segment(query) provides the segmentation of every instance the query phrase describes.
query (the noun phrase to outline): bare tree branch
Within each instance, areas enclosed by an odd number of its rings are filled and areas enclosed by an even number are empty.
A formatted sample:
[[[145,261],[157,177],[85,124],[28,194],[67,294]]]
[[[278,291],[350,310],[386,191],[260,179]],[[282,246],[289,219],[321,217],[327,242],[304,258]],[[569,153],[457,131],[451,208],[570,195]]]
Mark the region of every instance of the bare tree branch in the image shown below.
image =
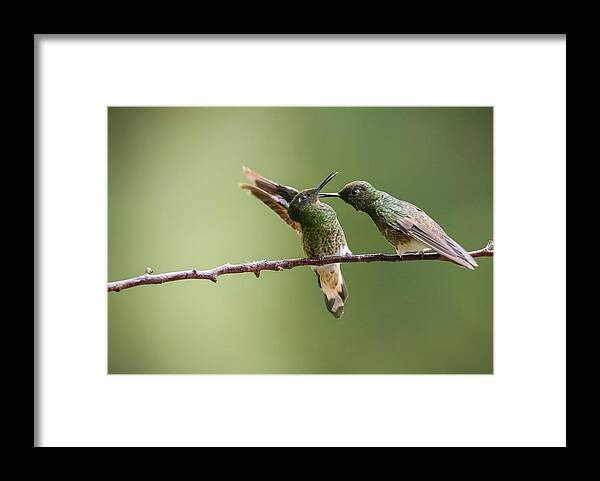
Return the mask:
[[[145,274],[137,277],[108,283],[108,292],[118,292],[122,290],[143,285],[159,284],[188,279],[203,279],[210,280],[216,283],[219,276],[229,274],[252,273],[258,278],[262,270],[275,271],[281,271],[300,266],[320,266],[333,263],[390,262],[430,260],[449,261],[436,253],[427,252],[422,254],[416,253],[408,253],[401,256],[380,253],[376,254],[365,254],[342,256],[331,256],[315,259],[302,258],[298,259],[270,260],[263,260],[240,264],[226,264],[212,269],[200,271],[196,269],[158,274],[153,274],[148,267]],[[493,257],[493,243],[491,239],[485,248],[468,253],[473,257]]]

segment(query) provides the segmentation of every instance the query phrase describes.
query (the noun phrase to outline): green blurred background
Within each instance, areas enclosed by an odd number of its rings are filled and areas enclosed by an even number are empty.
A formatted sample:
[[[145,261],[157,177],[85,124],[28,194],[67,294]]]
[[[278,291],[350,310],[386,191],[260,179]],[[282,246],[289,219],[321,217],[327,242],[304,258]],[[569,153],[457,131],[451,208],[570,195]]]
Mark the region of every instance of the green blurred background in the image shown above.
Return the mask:
[[[228,263],[303,256],[299,237],[263,204],[237,187],[244,179],[241,169],[243,164],[277,181],[300,188],[312,187],[333,169],[341,172],[327,188],[337,190],[351,180],[366,179],[378,188],[420,206],[468,250],[482,248],[492,238],[493,160],[493,109],[482,107],[452,108],[108,108],[108,279],[117,280],[142,274],[147,265],[157,272],[209,268]],[[158,286],[144,286],[108,295],[108,372],[116,373],[493,373],[492,258],[484,258],[474,273],[445,262],[374,263],[341,265],[350,293],[343,318],[336,320],[327,311],[313,272],[307,266],[280,273],[243,274],[220,277],[217,285],[207,281],[181,281]],[[359,213],[339,200],[327,199],[336,210],[353,253],[393,252],[366,214]]]

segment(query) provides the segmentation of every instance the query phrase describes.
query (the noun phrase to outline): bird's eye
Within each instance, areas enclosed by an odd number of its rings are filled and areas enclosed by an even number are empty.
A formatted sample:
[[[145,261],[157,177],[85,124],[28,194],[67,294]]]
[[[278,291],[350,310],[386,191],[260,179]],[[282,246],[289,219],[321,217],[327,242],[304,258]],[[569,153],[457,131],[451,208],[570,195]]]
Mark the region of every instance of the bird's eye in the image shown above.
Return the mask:
[[[359,188],[355,188],[354,190],[353,188],[352,194],[356,196],[360,194],[360,190]]]
[[[300,197],[300,201],[302,202],[306,200],[307,197],[304,195]]]

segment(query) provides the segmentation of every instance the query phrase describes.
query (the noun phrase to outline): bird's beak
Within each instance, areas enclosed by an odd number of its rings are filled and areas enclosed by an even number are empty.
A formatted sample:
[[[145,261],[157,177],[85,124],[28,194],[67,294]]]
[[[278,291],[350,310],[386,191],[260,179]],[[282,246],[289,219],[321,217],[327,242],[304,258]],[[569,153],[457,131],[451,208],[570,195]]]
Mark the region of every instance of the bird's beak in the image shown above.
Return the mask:
[[[335,177],[338,173],[339,172],[331,172],[315,189],[315,193],[319,195],[320,197],[320,192],[323,187]]]
[[[335,197],[339,198],[341,196],[337,193],[320,193],[318,194],[319,198]]]

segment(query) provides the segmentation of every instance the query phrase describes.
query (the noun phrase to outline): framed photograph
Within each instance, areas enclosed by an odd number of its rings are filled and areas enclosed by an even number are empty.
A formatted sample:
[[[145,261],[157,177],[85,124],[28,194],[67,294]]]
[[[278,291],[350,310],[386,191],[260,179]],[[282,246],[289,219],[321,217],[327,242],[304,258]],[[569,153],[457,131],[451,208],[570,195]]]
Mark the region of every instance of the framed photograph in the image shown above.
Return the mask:
[[[34,446],[566,446],[566,260],[540,239],[549,226],[566,222],[566,36],[201,36],[35,36],[36,289]],[[552,198],[553,212],[540,207]]]

